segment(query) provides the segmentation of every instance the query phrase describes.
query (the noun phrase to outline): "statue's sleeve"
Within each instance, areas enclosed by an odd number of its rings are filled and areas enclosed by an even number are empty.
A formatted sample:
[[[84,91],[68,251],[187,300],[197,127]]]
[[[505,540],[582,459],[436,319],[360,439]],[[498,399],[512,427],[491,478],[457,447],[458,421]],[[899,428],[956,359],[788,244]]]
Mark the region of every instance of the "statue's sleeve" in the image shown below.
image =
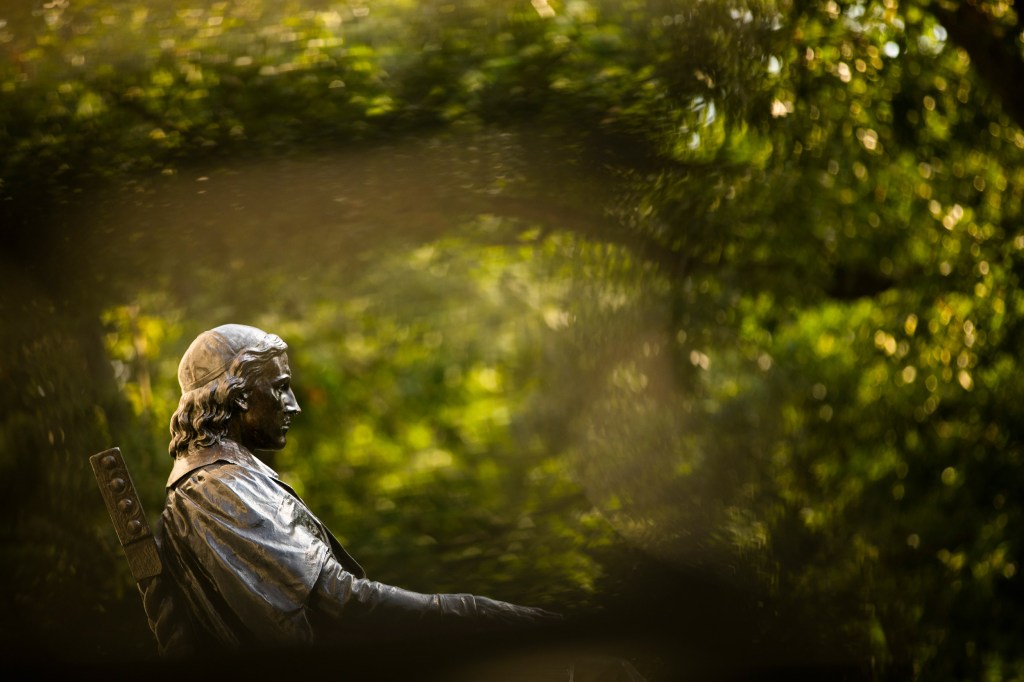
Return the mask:
[[[238,633],[251,633],[258,641],[292,643],[312,641],[312,632],[306,612],[308,600],[331,550],[320,535],[314,521],[298,500],[267,479],[230,464],[222,463],[197,471],[169,493],[164,514],[165,552],[171,556],[179,583],[204,625],[229,642],[246,639]]]
[[[358,578],[346,570],[332,557],[327,558],[311,596],[311,606],[321,620],[326,619],[328,625],[353,626],[415,627],[416,623],[471,630],[510,626],[515,627],[560,618],[555,614],[536,608],[521,606],[471,594],[422,594],[367,579]]]

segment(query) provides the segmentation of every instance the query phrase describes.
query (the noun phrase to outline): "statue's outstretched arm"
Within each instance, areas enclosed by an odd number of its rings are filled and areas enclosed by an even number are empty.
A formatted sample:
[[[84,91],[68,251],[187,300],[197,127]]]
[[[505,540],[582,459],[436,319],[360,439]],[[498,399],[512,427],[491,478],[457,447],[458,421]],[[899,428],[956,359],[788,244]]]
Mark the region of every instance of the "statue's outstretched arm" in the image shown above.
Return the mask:
[[[484,597],[467,594],[422,594],[367,579],[361,579],[348,572],[332,556],[325,563],[310,598],[310,606],[318,615],[340,625],[385,625],[408,626],[418,622],[475,629],[487,629],[497,627],[522,627],[548,620],[559,619],[557,615],[537,608],[521,606]]]

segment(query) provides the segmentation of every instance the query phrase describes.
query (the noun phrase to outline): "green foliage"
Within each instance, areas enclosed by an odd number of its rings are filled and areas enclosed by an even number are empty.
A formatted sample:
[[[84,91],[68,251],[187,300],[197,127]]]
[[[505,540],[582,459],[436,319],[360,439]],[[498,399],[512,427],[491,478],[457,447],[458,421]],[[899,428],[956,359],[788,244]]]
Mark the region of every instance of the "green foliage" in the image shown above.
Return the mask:
[[[654,0],[298,2],[135,3],[95,0],[10,10],[0,28],[0,227],[6,239],[3,383],[12,387],[0,429],[9,513],[4,532],[15,616],[46,636],[68,637],[47,611],[66,601],[82,621],[135,599],[90,490],[83,457],[115,441],[127,450],[151,513],[160,505],[167,420],[177,397],[175,362],[195,332],[229,320],[265,325],[289,341],[302,415],[276,465],[378,578],[423,590],[472,590],[540,604],[602,604],[630,583],[629,547],[671,563],[727,574],[754,597],[819,625],[806,649],[843,653],[874,679],[1004,679],[1022,675],[1020,487],[1015,481],[1024,441],[1016,376],[1020,344],[1024,133],[990,55],[1023,63],[1014,3],[812,2]],[[948,16],[976,12],[988,57],[953,41]],[[73,655],[108,655],[86,642]]]

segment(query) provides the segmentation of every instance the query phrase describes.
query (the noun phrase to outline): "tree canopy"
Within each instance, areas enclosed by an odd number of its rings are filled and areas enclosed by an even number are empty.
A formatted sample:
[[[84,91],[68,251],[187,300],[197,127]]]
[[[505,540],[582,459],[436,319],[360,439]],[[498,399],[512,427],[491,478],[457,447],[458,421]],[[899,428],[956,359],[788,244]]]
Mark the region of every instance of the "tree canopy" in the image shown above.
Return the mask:
[[[0,463],[3,473],[4,653],[42,652],[74,663],[152,654],[142,615],[85,459],[114,443],[123,447],[152,518],[162,505],[168,420],[177,400],[176,362],[196,333],[227,321],[260,325],[287,340],[302,414],[275,465],[376,578],[423,591],[472,591],[569,611],[628,609],[687,621],[665,635],[717,642],[722,667],[838,662],[863,679],[1016,679],[1024,676],[1022,561],[1024,406],[1014,389],[1024,326],[1024,112],[1022,23],[1013,0],[377,0],[199,1],[52,0],[0,9],[0,229],[3,233]],[[652,680],[694,652],[692,646],[636,660]]]

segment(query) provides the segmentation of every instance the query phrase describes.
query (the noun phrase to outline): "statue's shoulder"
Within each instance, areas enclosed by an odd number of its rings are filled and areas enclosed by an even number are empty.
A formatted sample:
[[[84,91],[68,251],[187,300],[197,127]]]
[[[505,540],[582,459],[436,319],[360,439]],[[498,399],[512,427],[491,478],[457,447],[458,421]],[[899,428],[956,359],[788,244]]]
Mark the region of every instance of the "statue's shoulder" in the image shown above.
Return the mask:
[[[192,490],[210,492],[222,491],[235,493],[240,496],[279,497],[286,494],[275,482],[273,478],[262,472],[230,461],[217,461],[195,469],[181,480],[176,487],[180,491]]]
[[[287,493],[275,480],[275,472],[237,444],[226,441],[215,446],[189,452],[188,456],[177,461],[168,481],[168,505],[190,515],[198,514],[202,510],[220,516],[230,516],[241,519],[254,515],[262,515],[280,507]]]
[[[243,526],[258,525],[270,517],[277,516],[287,494],[267,473],[235,462],[220,460],[197,467],[184,476],[169,490],[165,509],[170,513],[195,518],[209,516],[226,519]]]
[[[230,461],[215,461],[193,469],[179,481],[177,487],[180,489],[188,486],[195,487],[207,487],[221,485],[240,486],[263,486],[273,481],[263,473]]]

